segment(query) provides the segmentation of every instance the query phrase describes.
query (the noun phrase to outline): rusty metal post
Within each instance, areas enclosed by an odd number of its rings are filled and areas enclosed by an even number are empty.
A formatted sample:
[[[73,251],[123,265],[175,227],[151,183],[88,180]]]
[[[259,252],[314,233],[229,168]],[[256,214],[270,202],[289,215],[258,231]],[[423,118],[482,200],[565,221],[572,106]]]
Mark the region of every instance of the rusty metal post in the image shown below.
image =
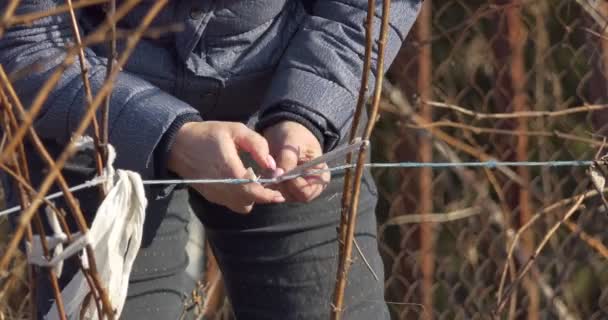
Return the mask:
[[[523,112],[528,110],[528,101],[525,90],[526,86],[525,66],[524,47],[527,36],[521,17],[521,2],[518,0],[513,0],[510,6],[506,8],[508,36],[508,40],[511,53],[510,70],[511,85],[513,97],[513,112]],[[529,187],[530,181],[530,173],[528,167],[518,167],[518,173],[524,185],[518,187],[518,194],[519,216],[520,224],[523,225],[530,220],[533,214]],[[516,156],[516,161],[527,161],[529,140],[526,134],[528,125],[525,116],[517,119],[517,132],[519,133],[517,137]],[[525,285],[529,301],[527,319],[539,319],[540,299],[538,288],[536,284],[528,277]],[[527,231],[523,237],[523,248],[526,255],[533,253],[535,245],[534,235],[532,231]]]
[[[432,23],[431,13],[432,11],[432,2],[428,0],[424,2],[418,21],[417,28],[416,28],[418,39],[421,44],[418,60],[419,66],[418,78],[417,80],[421,103],[421,115],[424,120],[428,122],[432,122],[432,108],[426,103],[432,99],[432,50],[431,45]],[[423,318],[429,320],[433,319],[433,289],[435,264],[434,243],[434,223],[420,223],[420,255],[423,280],[421,288],[422,301],[425,310]],[[433,172],[431,168],[420,168],[419,193],[419,205],[418,210],[422,215],[433,211],[433,197],[432,192]],[[419,158],[421,162],[432,162],[433,158],[432,151],[432,145],[430,136],[426,134],[422,134],[419,138],[420,142]]]

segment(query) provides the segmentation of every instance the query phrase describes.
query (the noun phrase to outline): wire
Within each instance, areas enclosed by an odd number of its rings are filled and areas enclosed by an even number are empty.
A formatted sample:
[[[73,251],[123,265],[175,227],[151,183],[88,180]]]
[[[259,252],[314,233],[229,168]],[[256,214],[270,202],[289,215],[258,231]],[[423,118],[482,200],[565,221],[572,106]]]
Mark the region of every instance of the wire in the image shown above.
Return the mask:
[[[521,162],[513,161],[499,161],[491,160],[480,162],[410,162],[388,163],[371,163],[365,164],[365,167],[372,168],[434,168],[432,169],[473,167],[480,168],[515,167],[587,167],[593,165],[597,161],[583,160],[549,161],[525,161]],[[213,179],[181,179],[159,180],[143,180],[143,185],[167,185],[190,184],[230,184],[234,185],[238,184],[255,183],[270,184],[293,179],[304,176],[308,176],[326,172],[332,173],[345,170],[349,168],[354,168],[357,164],[349,164],[318,170],[312,170],[308,172],[287,176],[282,176],[280,178],[261,178],[249,179],[235,178]],[[68,189],[73,192],[97,186],[105,181],[105,177],[99,177]],[[0,211],[0,217],[22,210],[20,206],[16,206],[11,208]],[[46,201],[58,198],[62,196],[63,192],[58,192],[45,197]]]

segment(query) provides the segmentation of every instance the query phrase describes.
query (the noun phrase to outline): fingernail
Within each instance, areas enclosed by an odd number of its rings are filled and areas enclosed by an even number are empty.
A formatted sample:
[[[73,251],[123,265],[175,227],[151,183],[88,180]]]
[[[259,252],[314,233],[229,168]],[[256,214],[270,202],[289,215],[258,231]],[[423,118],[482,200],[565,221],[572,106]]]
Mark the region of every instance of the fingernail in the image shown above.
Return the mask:
[[[248,167],[245,176],[242,178],[247,179],[254,179],[254,180],[258,177],[255,174],[255,173],[251,167]]]
[[[274,202],[277,203],[285,202],[286,200],[282,195],[280,196],[278,196],[273,199]]]
[[[267,165],[269,169],[274,170],[276,169],[277,165],[276,166],[276,161],[274,159],[271,155],[268,155],[266,159]]]
[[[284,175],[284,170],[281,168],[277,168],[277,169],[273,171],[272,178],[275,178],[282,175],[283,173]]]

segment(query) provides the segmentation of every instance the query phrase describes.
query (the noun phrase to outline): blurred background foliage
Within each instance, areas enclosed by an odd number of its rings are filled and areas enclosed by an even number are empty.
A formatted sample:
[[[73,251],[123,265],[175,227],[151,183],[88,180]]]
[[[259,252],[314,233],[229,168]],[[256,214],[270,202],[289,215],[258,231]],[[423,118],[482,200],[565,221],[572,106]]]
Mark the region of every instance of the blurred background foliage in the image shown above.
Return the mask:
[[[527,1],[505,0],[426,0],[425,9],[389,71],[384,86],[381,116],[373,138],[373,161],[378,162],[429,161],[448,162],[498,160],[593,160],[607,130],[608,111],[574,113],[562,116],[495,118],[474,115],[535,111],[560,111],[576,107],[607,103],[608,39],[604,30],[608,15],[608,3],[595,0],[541,0]],[[421,169],[374,169],[380,194],[378,209],[379,244],[385,263],[386,297],[394,319],[486,319],[492,317],[498,302],[497,293],[509,246],[517,230],[544,208],[591,189],[585,168],[488,168]],[[498,318],[511,319],[608,319],[608,257],[604,245],[608,243],[608,217],[598,198],[587,199],[578,212],[551,237],[525,278],[514,286],[512,298]],[[516,244],[506,282],[507,288],[542,240],[568,209],[567,204],[540,216]],[[10,280],[0,290],[0,319],[22,318],[27,307],[27,290],[23,259],[18,259]],[[6,220],[0,220],[0,252],[9,235]],[[468,115],[453,108],[440,107],[442,103],[461,107],[475,114]],[[431,215],[442,222],[424,223]]]

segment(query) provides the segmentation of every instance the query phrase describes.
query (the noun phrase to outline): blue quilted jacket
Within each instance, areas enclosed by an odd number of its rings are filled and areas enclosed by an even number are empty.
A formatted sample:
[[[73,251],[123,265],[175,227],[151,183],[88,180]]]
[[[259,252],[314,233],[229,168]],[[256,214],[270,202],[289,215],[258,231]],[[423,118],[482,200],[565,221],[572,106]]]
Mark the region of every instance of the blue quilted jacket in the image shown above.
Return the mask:
[[[311,129],[329,150],[348,132],[360,83],[364,47],[364,24],[368,0],[171,0],[152,25],[160,27],[180,22],[185,27],[181,32],[163,35],[159,38],[146,38],[140,43],[116,82],[111,101],[110,116],[110,141],[118,151],[116,166],[137,171],[147,178],[158,176],[158,168],[163,166],[163,152],[171,142],[173,133],[186,121],[206,120],[255,121],[258,128],[286,119],[298,121]],[[44,81],[62,61],[66,48],[73,40],[69,16],[62,14],[37,20],[31,25],[10,28],[0,40],[0,63],[10,72],[14,73],[35,63],[39,66],[14,82],[19,93],[28,105]],[[48,144],[60,146],[65,144],[81,118],[86,106],[79,64],[67,68],[36,121],[36,129]],[[394,0],[391,9],[391,26],[388,40],[387,63],[392,61],[414,21],[420,6],[420,0]],[[105,45],[86,49],[94,93],[102,85],[105,75]],[[78,20],[83,33],[91,32],[104,18],[103,6],[96,6],[78,11]],[[117,25],[120,29],[133,29],[139,24],[154,0],[142,0],[140,4]],[[65,0],[22,0],[17,14],[48,10],[64,4]],[[377,5],[375,32],[380,29],[381,4]],[[0,0],[0,8],[6,4],[6,0]]]

